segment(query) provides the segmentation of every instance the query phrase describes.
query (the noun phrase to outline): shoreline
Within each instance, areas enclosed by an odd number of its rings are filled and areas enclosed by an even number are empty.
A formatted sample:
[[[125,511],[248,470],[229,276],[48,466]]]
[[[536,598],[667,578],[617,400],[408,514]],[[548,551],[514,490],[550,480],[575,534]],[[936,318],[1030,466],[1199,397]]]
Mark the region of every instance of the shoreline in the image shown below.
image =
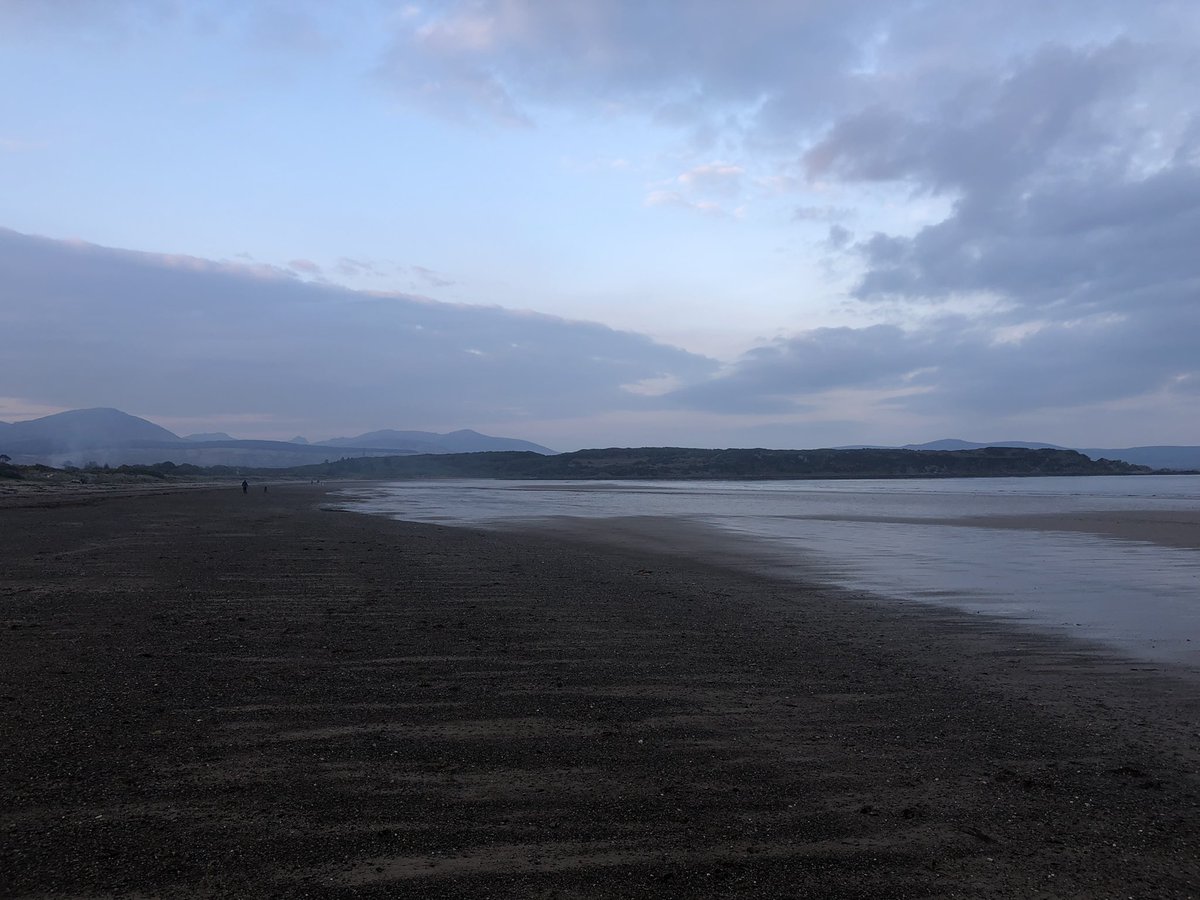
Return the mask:
[[[888,602],[932,604],[1099,644],[1152,664],[1178,667],[1192,678],[1200,677],[1200,620],[1196,616],[1196,551],[1200,549],[1200,499],[1186,490],[1169,499],[1090,496],[1084,504],[1063,497],[1064,512],[1050,512],[1054,499],[1027,503],[869,503],[838,504],[818,491],[786,505],[769,502],[759,511],[743,503],[727,509],[698,489],[695,502],[663,503],[639,490],[626,497],[610,486],[598,505],[573,496],[559,503],[553,490],[523,502],[519,485],[477,491],[461,481],[444,483],[448,496],[437,489],[417,489],[408,497],[402,484],[346,492],[342,508],[383,515],[413,516],[420,521],[575,537],[604,544],[629,544],[719,563],[732,569],[852,592],[877,594]],[[575,495],[577,483],[559,487]],[[924,514],[904,515],[905,508],[922,510]],[[890,508],[901,514],[868,514]]]
[[[831,582],[823,569],[797,577],[806,567],[790,562],[783,571],[770,553],[764,553],[756,540],[695,523],[645,516],[614,520],[566,518],[538,525],[497,529],[496,533],[540,541],[552,541],[587,552],[600,548],[633,557],[648,555],[732,577],[765,583],[779,603],[791,590],[826,605],[851,604],[895,628],[897,624],[927,640],[932,632],[952,643],[959,677],[977,680],[989,679],[1008,689],[1016,685],[1052,706],[1062,705],[1060,677],[1071,680],[1067,708],[1093,690],[1097,705],[1122,704],[1129,692],[1140,699],[1126,710],[1132,714],[1140,704],[1154,706],[1156,695],[1171,695],[1172,703],[1157,709],[1163,720],[1175,719],[1175,735],[1183,744],[1200,738],[1200,668],[1176,660],[1141,658],[1118,646],[1034,622],[925,600],[889,597]],[[1039,516],[1022,516],[1001,527],[1040,531]],[[1192,756],[1200,774],[1200,746]],[[1014,667],[1015,662],[1028,663],[1033,672]],[[1003,661],[999,666],[987,662],[994,659]],[[1100,697],[1101,688],[1112,692]],[[1107,512],[1097,517],[1106,522]]]
[[[943,525],[1025,531],[1070,532],[1174,548],[1200,550],[1200,510],[1170,510],[1129,508],[1124,509],[1079,511],[1066,513],[1027,513],[1019,515],[1000,515],[994,514],[954,517],[855,516],[820,515],[796,517],[816,521],[843,521],[888,524]]]
[[[1062,514],[1047,513],[1015,517],[1011,516],[993,516],[965,517],[952,523],[989,528],[1028,529],[1085,533],[1127,541],[1146,543],[1175,548],[1200,550],[1200,510],[1167,511],[1163,510],[1129,509],[1117,511],[1091,511]]]
[[[6,542],[0,686],[6,716],[0,846],[12,896],[124,894],[366,896],[757,896],[811,893],[831,897],[1194,895],[1200,888],[1200,760],[1196,745],[1200,689],[1155,667],[952,611],[888,605],[818,587],[732,571],[632,542],[618,548],[564,533],[552,536],[423,525],[329,509],[331,486],[273,485],[269,495],[214,489],[0,509]]]

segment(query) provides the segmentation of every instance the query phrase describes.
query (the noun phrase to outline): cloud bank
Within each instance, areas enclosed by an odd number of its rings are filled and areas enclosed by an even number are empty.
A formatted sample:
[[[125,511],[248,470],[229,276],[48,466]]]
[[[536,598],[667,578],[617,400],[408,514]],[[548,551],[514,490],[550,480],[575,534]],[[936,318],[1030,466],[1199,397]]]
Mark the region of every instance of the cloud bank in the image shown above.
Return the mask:
[[[119,404],[142,415],[241,418],[250,415],[332,431],[371,427],[462,427],[477,423],[580,417],[636,408],[647,401],[621,386],[669,376],[694,380],[715,369],[714,361],[606,326],[496,308],[445,304],[407,295],[375,295],[299,280],[281,269],[110,249],[82,243],[56,241],[0,230],[0,354],[5,360],[4,395],[71,408]]]

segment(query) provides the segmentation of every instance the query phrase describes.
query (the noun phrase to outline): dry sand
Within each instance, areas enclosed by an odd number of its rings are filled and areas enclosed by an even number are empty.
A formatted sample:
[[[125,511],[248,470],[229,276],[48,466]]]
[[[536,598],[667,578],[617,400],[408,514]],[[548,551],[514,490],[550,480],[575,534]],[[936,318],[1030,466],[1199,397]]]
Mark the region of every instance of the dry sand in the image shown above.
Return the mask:
[[[1187,897],[1200,895],[1200,783],[1197,752],[1200,691],[1195,680],[1083,646],[957,613],[884,603],[738,572],[665,553],[652,541],[611,547],[577,535],[503,534],[411,524],[321,509],[322,489],[301,486],[242,495],[236,488],[126,497],[40,498],[0,509],[4,562],[0,593],[0,753],[0,896],[559,897]]]

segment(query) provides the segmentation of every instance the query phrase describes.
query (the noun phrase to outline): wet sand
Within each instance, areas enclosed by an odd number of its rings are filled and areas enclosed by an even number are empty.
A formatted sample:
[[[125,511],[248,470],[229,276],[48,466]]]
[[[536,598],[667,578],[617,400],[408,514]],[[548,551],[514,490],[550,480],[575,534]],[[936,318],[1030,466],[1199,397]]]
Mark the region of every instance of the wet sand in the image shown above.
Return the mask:
[[[1200,510],[1097,510],[1066,513],[1007,515],[989,515],[954,517],[815,515],[794,517],[819,521],[853,521],[885,524],[944,525],[987,528],[1084,533],[1117,539],[1185,549],[1200,549]]]
[[[582,531],[512,534],[411,524],[318,508],[330,502],[319,487],[272,487],[270,494],[225,490],[30,501],[0,509],[5,562],[0,587],[0,753],[0,896],[575,897],[1183,897],[1200,895],[1200,689],[1195,680],[1095,649],[951,611],[892,604],[738,572],[683,555],[680,532],[609,545]]]
[[[1119,539],[1187,549],[1200,549],[1200,510],[1165,511],[1161,510],[1125,510],[1018,516],[994,516],[959,519],[955,524],[977,525],[981,527],[1029,529],[1086,533]]]

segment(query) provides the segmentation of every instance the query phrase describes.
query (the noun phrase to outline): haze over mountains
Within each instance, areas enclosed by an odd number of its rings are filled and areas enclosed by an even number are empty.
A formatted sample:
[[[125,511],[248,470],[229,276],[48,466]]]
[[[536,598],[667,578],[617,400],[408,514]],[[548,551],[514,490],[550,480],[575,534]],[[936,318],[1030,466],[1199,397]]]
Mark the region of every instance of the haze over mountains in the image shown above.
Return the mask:
[[[88,465],[150,464],[167,461],[205,466],[287,467],[308,465],[346,457],[373,457],[426,454],[457,454],[496,451],[527,451],[552,456],[556,451],[534,443],[512,438],[490,436],[466,429],[445,434],[411,430],[377,430],[353,437],[341,437],[310,443],[300,435],[290,441],[238,440],[223,432],[198,433],[181,437],[149,421],[108,407],[70,411],[18,423],[0,423],[0,452],[17,464]],[[1200,470],[1200,446],[1147,446],[1127,448],[1067,448],[1051,444],[1022,441],[971,442],[957,439],[944,439],[921,444],[911,444],[897,449],[949,451],[1001,447],[1040,449],[1074,449],[1091,458],[1118,460],[1159,469]]]
[[[287,442],[235,439],[223,432],[194,434],[183,438],[144,419],[108,407],[65,412],[33,420],[0,424],[0,451],[18,464],[83,465],[94,462],[101,465],[146,464],[167,461],[205,466],[226,465],[257,467],[284,467],[311,464],[347,456],[382,456],[416,454],[438,454],[500,450],[530,451],[548,455],[556,452],[534,443],[462,430],[446,434],[418,431],[376,431],[360,436],[310,443],[299,437]]]

